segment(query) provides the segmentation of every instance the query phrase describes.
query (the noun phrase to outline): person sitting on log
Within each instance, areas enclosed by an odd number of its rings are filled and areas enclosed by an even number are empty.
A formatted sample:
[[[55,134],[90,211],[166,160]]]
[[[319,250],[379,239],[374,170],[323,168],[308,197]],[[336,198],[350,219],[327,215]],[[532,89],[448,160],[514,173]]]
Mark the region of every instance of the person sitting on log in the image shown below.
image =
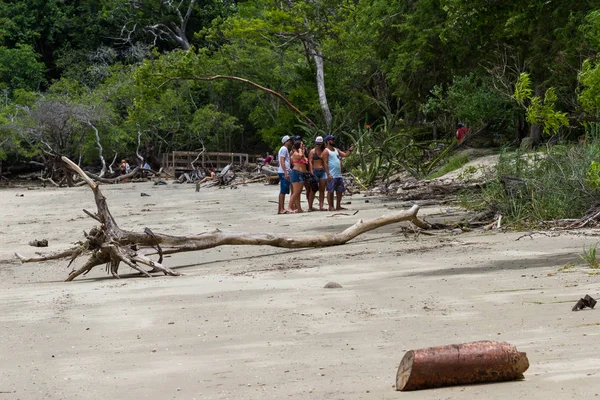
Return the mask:
[[[127,175],[130,171],[130,166],[126,160],[124,158],[121,162],[120,167],[119,166],[121,175]],[[122,182],[126,184],[127,180],[123,178]]]
[[[273,156],[272,156],[269,154],[267,154],[263,161],[263,165],[270,165],[273,161]]]
[[[207,168],[206,172],[206,176],[197,184],[202,184],[206,182],[214,180],[216,178],[216,174],[213,168]]]

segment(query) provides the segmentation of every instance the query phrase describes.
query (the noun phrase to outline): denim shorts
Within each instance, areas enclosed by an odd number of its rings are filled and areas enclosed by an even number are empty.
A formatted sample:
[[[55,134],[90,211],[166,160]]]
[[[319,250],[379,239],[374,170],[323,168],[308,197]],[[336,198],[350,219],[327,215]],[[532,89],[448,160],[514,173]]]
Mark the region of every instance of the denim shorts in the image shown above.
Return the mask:
[[[285,178],[285,174],[283,173],[279,173],[280,189],[280,194],[284,194],[285,195],[290,193],[290,181],[286,180]]]
[[[315,177],[319,180],[325,180],[327,179],[327,175],[326,174],[325,169],[313,169]]]
[[[345,188],[343,178],[331,178],[333,179],[327,181],[327,192],[345,192]]]
[[[304,173],[297,170],[292,169],[290,175],[291,183],[303,183],[304,181],[303,175]]]

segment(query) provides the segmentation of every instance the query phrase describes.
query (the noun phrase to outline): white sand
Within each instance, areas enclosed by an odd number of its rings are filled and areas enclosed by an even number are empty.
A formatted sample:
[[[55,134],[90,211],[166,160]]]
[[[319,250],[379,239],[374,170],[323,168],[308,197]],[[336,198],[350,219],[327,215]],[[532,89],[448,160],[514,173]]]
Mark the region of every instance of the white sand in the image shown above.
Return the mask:
[[[16,251],[32,256],[37,249],[27,245],[30,240],[48,238],[51,251],[67,248],[95,223],[80,210],[95,208],[89,188],[32,190],[0,189],[0,400],[59,399],[547,399],[596,398],[600,393],[600,310],[570,311],[577,299],[587,294],[599,299],[598,276],[588,275],[582,267],[570,273],[555,273],[567,263],[581,263],[578,256],[583,246],[595,243],[593,238],[563,233],[556,237],[536,236],[515,241],[521,233],[438,234],[434,237],[405,238],[394,225],[363,235],[346,246],[292,251],[267,247],[225,247],[166,258],[166,263],[187,275],[180,277],[140,278],[122,266],[123,280],[108,278],[102,267],[70,283],[61,282],[68,274],[65,261],[20,265],[11,254]],[[195,194],[193,185],[124,184],[102,187],[113,213],[123,228],[141,230],[147,225],[156,232],[191,234],[217,228],[224,230],[311,233],[340,231],[360,218],[371,218],[388,212],[381,200],[354,195],[349,208],[360,211],[357,215],[328,217],[329,213],[276,216],[277,187],[257,184],[233,190],[206,189]],[[396,368],[406,349],[488,339],[509,341],[528,354],[531,366],[524,381],[401,393],[394,390]],[[328,281],[340,282],[342,289],[323,289]],[[422,213],[438,213],[440,208],[430,208]]]

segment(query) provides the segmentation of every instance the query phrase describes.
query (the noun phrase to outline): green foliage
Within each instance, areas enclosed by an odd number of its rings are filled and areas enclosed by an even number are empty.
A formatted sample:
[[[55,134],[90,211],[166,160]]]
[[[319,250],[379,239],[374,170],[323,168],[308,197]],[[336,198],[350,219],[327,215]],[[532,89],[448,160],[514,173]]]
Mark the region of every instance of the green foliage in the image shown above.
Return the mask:
[[[560,127],[568,127],[569,125],[566,112],[555,111],[555,105],[557,98],[554,88],[549,88],[545,93],[543,101],[537,96],[533,97],[527,110],[526,115],[527,120],[529,123],[542,125],[543,133],[550,135],[556,133]]]
[[[202,82],[173,79],[218,75],[241,76],[280,93],[318,124],[310,132],[337,133],[358,144],[362,151],[348,160],[368,182],[401,169],[420,177],[430,174],[453,151],[446,139],[454,138],[456,121],[466,122],[472,130],[506,137],[508,142],[522,138],[528,124],[539,124],[548,136],[567,126],[567,113],[596,119],[600,103],[600,74],[596,57],[600,48],[600,2],[450,0],[266,1],[222,1],[108,0],[81,2],[28,0],[0,2],[0,88],[3,98],[0,115],[3,137],[11,137],[3,146],[5,154],[31,154],[37,147],[28,136],[35,120],[26,121],[43,101],[60,99],[74,109],[98,111],[103,117],[96,121],[107,154],[131,152],[136,146],[138,132],[160,152],[176,149],[197,149],[201,141],[210,147],[244,151],[274,149],[283,135],[303,131],[297,117],[276,98],[238,82],[224,81]],[[323,54],[327,96],[334,123],[325,125],[316,85],[315,50]],[[84,129],[83,156],[94,159],[95,138],[78,116],[71,130]],[[370,121],[372,130],[355,129]],[[434,129],[443,142],[431,141]],[[526,67],[530,75],[517,76]]]
[[[379,177],[385,180],[395,169],[395,163],[399,162],[397,157],[398,149],[396,143],[402,135],[401,131],[393,133],[395,121],[384,120],[383,124],[377,126],[370,129],[365,129],[359,128],[356,132],[356,145],[355,156],[357,159],[357,165],[353,168],[352,159],[347,165],[362,184],[366,186],[370,185]]]
[[[479,131],[485,127],[496,132],[504,132],[512,128],[511,124],[516,117],[516,111],[515,104],[506,96],[495,90],[489,77],[480,77],[471,73],[465,76],[455,76],[447,90],[443,90],[441,86],[437,85],[432,89],[431,94],[421,108],[428,119],[433,119],[439,126],[443,127],[448,131],[453,133],[456,120],[467,124],[473,131]]]
[[[465,155],[459,155],[461,154],[449,157],[447,161],[437,170],[426,178],[431,179],[435,179],[440,177],[448,173],[456,170],[460,168],[469,162],[469,158]]]
[[[514,98],[520,103],[524,103],[529,100],[533,97],[532,83],[531,81],[530,74],[526,73],[521,73],[515,85]]]
[[[543,100],[538,96],[533,96],[533,92],[531,86],[531,80],[529,74],[522,72],[515,86],[515,92],[513,97],[526,108],[526,118],[529,123],[541,125],[544,133],[548,135],[554,134],[562,127],[568,127],[569,123],[565,112],[560,112],[555,109],[557,98],[556,92],[554,88],[549,88],[545,93]]]
[[[578,77],[580,84],[581,82],[582,89],[579,94],[578,99],[584,110],[594,116],[600,108],[600,64],[594,62],[590,60],[585,60],[579,73]]]
[[[531,225],[550,220],[581,217],[595,202],[600,190],[589,178],[590,164],[600,156],[600,143],[594,143],[590,146],[574,145],[558,145],[536,153],[504,152],[500,158],[493,175],[481,193],[469,193],[463,196],[464,206],[475,209],[483,209],[491,207],[498,210],[508,223]]]
[[[16,48],[11,49],[6,47],[0,46],[0,89],[7,89],[12,93],[15,89],[39,90],[41,84],[44,80],[45,67],[43,63],[38,61],[38,56],[30,45],[21,45]]]
[[[579,256],[587,265],[588,267],[593,268],[595,269],[600,267],[600,265],[597,258],[597,249],[598,243],[595,244],[590,246],[589,248],[583,247],[583,252]]]
[[[234,141],[237,139],[235,135],[241,133],[242,127],[237,124],[237,119],[229,114],[218,111],[215,105],[209,104],[197,110],[194,114],[193,119],[189,127],[192,134],[186,137],[189,142],[180,144],[179,148],[190,148],[199,144],[203,143],[208,151],[232,151]]]
[[[596,161],[592,161],[586,175],[587,184],[592,188],[600,190],[600,163]]]

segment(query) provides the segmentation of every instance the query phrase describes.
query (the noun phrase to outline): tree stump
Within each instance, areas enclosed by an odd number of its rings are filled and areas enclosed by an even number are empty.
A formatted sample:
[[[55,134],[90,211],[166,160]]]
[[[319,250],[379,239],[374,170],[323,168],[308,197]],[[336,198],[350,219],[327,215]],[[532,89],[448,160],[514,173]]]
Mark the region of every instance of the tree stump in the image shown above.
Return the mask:
[[[528,368],[529,364],[526,353],[518,351],[515,346],[505,342],[479,341],[473,342],[421,349],[408,351],[402,359],[397,372],[396,389],[400,391],[416,390],[455,385],[494,382],[524,379],[523,374]]]

